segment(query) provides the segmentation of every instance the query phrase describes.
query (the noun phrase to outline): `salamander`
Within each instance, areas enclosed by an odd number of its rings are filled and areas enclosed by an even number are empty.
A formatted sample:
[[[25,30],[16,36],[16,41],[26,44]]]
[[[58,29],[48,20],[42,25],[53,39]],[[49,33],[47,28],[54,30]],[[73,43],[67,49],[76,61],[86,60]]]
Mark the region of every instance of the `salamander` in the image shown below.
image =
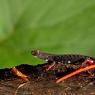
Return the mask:
[[[87,55],[73,54],[65,54],[61,55],[53,54],[45,53],[38,50],[34,50],[30,53],[32,53],[32,55],[46,61],[49,63],[52,62],[50,63],[55,63],[53,62],[58,63],[63,63],[72,64],[76,64],[84,62],[87,58],[89,58],[94,61],[95,59],[94,57],[86,56]]]

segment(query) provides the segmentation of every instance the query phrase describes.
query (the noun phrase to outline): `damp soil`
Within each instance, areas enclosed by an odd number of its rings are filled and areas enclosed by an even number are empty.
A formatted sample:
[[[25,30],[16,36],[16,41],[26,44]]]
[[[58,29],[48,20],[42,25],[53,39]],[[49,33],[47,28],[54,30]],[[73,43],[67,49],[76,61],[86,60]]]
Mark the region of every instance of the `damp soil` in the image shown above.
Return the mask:
[[[46,69],[47,69],[50,64],[46,63],[45,64],[34,66],[25,64],[18,66],[16,66],[17,69],[22,72],[22,73],[27,75],[29,79],[29,81],[27,82],[15,75],[11,70],[11,67],[10,69],[8,68],[4,69],[0,69],[0,95],[95,95],[95,77],[88,74],[88,72],[83,72],[69,78],[59,83],[56,83],[56,80],[74,71],[80,67],[80,65],[66,65],[66,66],[62,64],[56,64],[54,67],[47,71]]]

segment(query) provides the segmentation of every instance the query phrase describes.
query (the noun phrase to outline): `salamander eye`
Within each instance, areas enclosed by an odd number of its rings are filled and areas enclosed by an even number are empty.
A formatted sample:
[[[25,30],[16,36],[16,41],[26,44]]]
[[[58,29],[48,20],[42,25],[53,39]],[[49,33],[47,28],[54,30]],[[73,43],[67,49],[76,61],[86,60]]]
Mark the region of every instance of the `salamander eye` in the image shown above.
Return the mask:
[[[39,54],[39,50],[34,50],[30,52],[32,53],[31,54],[34,56],[40,55]]]

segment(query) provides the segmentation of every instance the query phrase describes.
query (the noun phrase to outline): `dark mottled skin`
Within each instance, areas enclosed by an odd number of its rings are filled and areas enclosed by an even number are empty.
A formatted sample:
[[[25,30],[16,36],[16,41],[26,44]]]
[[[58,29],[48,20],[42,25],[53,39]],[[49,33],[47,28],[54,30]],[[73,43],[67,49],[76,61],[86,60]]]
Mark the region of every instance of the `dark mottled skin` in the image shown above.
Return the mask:
[[[87,58],[89,58],[93,60],[95,60],[94,58],[88,56],[80,55],[72,55],[68,54],[70,55],[63,55],[53,56],[53,60],[57,63],[57,62],[66,63],[70,63],[68,64],[72,63],[72,64],[76,63],[80,63],[84,62]]]

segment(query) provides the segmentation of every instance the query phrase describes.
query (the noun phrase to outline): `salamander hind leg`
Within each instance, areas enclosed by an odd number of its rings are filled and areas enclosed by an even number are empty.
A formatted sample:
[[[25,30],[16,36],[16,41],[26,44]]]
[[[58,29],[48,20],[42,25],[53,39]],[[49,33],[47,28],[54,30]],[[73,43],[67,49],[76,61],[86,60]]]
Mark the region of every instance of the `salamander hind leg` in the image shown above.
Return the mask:
[[[85,60],[86,61],[81,64],[84,65],[89,64],[89,66],[79,68],[79,69],[71,73],[66,75],[61,78],[60,78],[55,82],[57,83],[61,82],[67,79],[68,78],[73,76],[77,74],[82,72],[86,71],[90,72],[88,70],[95,68],[95,66],[94,61],[89,58],[88,58]]]

